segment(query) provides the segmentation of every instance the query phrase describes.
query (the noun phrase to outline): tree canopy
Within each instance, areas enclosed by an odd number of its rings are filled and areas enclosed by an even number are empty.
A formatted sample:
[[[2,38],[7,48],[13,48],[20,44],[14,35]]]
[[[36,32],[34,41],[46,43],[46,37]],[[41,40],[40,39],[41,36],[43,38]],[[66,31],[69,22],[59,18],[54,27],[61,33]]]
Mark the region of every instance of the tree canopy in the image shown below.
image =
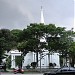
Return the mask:
[[[72,37],[72,35],[74,35],[75,33],[71,30],[66,30],[66,28],[62,27],[56,27],[56,25],[54,24],[45,25],[41,23],[40,24],[34,23],[31,24],[26,28],[22,30],[16,29],[11,30],[11,31],[8,29],[1,29],[0,32],[0,54],[1,54],[0,58],[2,58],[2,54],[3,55],[5,51],[8,51],[12,49],[12,48],[16,48],[20,51],[22,51],[25,56],[29,51],[35,52],[37,53],[41,51],[42,53],[42,50],[48,50],[50,53],[50,51],[55,52],[64,53],[65,56],[67,52],[68,53],[72,53],[74,52],[75,54],[74,49],[74,43],[73,43],[74,41]],[[70,54],[69,54],[70,56],[72,55]]]

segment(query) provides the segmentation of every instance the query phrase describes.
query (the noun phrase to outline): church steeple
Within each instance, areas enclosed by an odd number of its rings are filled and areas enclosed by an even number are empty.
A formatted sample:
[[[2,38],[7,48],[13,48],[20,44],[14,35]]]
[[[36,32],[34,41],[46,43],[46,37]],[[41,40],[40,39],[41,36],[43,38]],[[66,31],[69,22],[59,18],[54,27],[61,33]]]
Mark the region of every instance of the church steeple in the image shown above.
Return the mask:
[[[45,23],[44,20],[43,9],[42,5],[41,7],[41,23],[45,24],[43,23]]]

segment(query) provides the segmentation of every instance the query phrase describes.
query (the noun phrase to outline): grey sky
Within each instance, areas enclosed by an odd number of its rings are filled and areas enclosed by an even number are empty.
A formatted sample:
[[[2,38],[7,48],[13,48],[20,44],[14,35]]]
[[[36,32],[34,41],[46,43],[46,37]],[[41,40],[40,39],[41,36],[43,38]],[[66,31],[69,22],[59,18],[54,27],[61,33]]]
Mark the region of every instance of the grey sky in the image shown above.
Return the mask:
[[[41,0],[0,0],[0,28],[15,29],[23,29],[27,27],[27,25],[29,25],[31,23],[40,23],[40,9],[41,3],[43,5],[44,13],[45,24],[47,24],[52,23],[57,25],[55,26],[66,27],[67,29],[71,29],[74,25],[74,0],[42,0],[42,3],[41,2]]]

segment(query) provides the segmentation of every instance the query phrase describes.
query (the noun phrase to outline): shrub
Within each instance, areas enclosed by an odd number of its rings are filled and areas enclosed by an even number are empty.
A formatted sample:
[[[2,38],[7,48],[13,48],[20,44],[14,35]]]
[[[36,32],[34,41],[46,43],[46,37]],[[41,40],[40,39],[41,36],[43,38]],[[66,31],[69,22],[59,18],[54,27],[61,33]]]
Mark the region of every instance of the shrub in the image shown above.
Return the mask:
[[[53,63],[49,63],[49,67],[53,67]]]
[[[49,69],[51,67],[55,67],[56,65],[56,63],[49,63]]]
[[[33,68],[34,70],[37,66],[37,62],[32,62],[31,65]]]
[[[28,64],[26,67],[26,69],[30,69],[30,65]]]

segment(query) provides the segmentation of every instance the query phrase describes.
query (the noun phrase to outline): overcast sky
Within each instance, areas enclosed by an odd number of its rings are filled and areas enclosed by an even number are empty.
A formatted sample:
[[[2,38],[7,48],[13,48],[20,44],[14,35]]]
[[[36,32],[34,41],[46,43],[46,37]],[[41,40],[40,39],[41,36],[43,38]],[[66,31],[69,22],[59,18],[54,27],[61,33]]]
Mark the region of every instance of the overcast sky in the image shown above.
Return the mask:
[[[1,28],[14,29],[23,29],[27,27],[27,25],[30,25],[30,23],[40,23],[40,10],[42,4],[43,6],[44,14],[45,24],[49,24],[52,23],[57,25],[55,26],[66,27],[67,29],[71,29],[74,25],[74,19],[75,21],[74,16],[74,0],[42,0],[42,3],[41,0],[0,0],[0,30]]]

